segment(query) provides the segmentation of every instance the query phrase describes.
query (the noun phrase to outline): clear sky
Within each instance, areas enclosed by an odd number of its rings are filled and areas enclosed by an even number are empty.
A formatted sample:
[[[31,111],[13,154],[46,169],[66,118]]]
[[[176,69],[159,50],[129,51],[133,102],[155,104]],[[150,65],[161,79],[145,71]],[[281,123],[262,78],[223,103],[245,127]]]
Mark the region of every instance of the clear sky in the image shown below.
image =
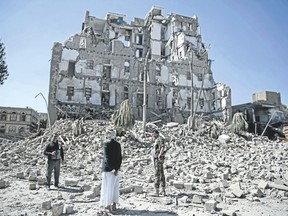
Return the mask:
[[[153,5],[163,7],[165,16],[174,13],[187,16],[197,15],[201,28],[203,42],[211,45],[209,52],[209,58],[213,60],[212,68],[215,82],[224,83],[231,87],[232,97],[232,105],[252,102],[252,94],[256,92],[269,91],[281,92],[282,104],[288,105],[288,75],[287,71],[288,61],[288,0],[153,0],[138,1],[134,0],[112,0],[106,1],[91,0],[0,0],[0,37],[6,48],[6,60],[10,76],[0,88],[0,106],[23,107],[29,106],[39,112],[46,112],[45,102],[41,96],[35,97],[40,91],[48,99],[50,64],[53,42],[64,42],[71,36],[80,33],[86,10],[90,10],[90,15],[104,19],[108,11],[126,15],[126,21],[131,22],[135,17],[144,18]]]

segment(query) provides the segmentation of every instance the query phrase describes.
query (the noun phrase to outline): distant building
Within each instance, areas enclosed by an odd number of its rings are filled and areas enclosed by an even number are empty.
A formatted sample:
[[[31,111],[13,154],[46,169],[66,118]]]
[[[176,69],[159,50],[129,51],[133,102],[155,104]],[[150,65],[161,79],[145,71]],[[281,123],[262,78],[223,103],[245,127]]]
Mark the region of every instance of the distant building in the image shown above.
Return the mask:
[[[25,107],[27,108],[5,107],[0,107],[0,136],[3,137],[23,137],[28,135],[36,130],[37,130],[37,126],[40,118],[39,114],[34,110],[31,108]]]
[[[254,93],[252,97],[253,101],[252,103],[248,103],[232,106],[232,110],[233,116],[237,111],[241,111],[244,115],[249,126],[249,132],[254,133],[260,135],[264,132],[263,136],[264,135],[268,136],[270,139],[274,139],[275,134],[283,136],[282,130],[284,125],[286,124],[288,120],[285,112],[284,107],[281,103],[281,97],[280,93],[273,92],[267,91],[263,91],[265,92]]]
[[[275,105],[275,106],[280,108],[282,104],[281,103],[281,97],[280,93],[268,91],[264,91],[262,92],[254,93],[252,96],[253,102],[267,102],[267,103]]]
[[[87,11],[82,26],[82,31],[69,38],[64,44],[54,43],[52,54],[50,75],[49,103],[48,108],[52,124],[57,119],[68,116],[86,115],[94,109],[101,108],[114,108],[124,100],[128,99],[136,119],[142,119],[144,98],[146,99],[147,117],[165,113],[176,121],[174,113],[180,114],[186,120],[192,110],[199,114],[219,116],[229,120],[232,114],[230,88],[224,84],[214,82],[211,66],[212,62],[208,57],[209,45],[203,43],[197,16],[189,17],[172,13],[166,18],[163,14],[163,8],[153,6],[144,18],[135,18],[130,24],[126,20],[126,16],[114,13],[108,13],[105,19],[96,18]],[[145,93],[144,82],[147,88]]]

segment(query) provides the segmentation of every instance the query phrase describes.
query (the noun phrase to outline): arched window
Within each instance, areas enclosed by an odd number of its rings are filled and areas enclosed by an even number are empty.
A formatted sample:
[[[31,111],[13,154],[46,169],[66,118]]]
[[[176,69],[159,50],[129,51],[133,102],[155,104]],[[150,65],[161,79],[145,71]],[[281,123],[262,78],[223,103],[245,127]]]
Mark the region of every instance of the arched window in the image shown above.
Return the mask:
[[[19,128],[19,134],[25,133],[25,129],[26,128],[23,127]]]
[[[4,110],[1,114],[1,121],[6,121],[7,119],[7,114]]]
[[[10,134],[11,133],[15,133],[16,131],[16,127],[14,126],[9,126],[8,130]]]
[[[16,112],[12,112],[10,115],[10,121],[16,121],[17,119],[17,113]]]
[[[22,112],[24,113],[21,113],[21,121],[26,121],[26,113]]]

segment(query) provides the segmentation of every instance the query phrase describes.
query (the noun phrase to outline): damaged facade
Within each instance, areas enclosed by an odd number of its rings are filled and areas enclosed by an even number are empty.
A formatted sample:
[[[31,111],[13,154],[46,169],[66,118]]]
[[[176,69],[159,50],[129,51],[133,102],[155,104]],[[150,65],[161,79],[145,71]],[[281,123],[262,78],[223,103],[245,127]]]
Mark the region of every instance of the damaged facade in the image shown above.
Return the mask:
[[[210,114],[224,118],[228,122],[232,115],[230,87],[214,82],[211,66],[212,61],[208,57],[208,46],[202,42],[200,27],[196,16],[188,17],[171,13],[168,17],[163,17],[163,8],[153,6],[144,19],[136,18],[130,23],[126,22],[126,15],[108,13],[105,19],[100,19],[90,15],[87,10],[81,32],[71,37],[64,44],[54,43],[51,62],[49,94],[49,112],[52,124],[57,118],[74,115],[74,117],[91,116],[95,110],[108,107],[115,108],[125,99],[129,99],[135,118],[142,119],[144,92],[146,88],[147,118],[165,113],[173,121],[177,120],[186,121],[188,116],[194,111],[198,114]],[[145,82],[147,87],[143,88]]]
[[[265,92],[254,93],[252,97],[253,101],[252,103],[248,103],[232,106],[233,114],[239,111],[243,113],[248,124],[248,131],[255,134],[268,136],[271,140],[278,136],[285,137],[283,130],[285,126],[288,122],[287,114],[285,111],[284,107],[281,102],[281,97],[280,93],[267,91],[263,91]]]

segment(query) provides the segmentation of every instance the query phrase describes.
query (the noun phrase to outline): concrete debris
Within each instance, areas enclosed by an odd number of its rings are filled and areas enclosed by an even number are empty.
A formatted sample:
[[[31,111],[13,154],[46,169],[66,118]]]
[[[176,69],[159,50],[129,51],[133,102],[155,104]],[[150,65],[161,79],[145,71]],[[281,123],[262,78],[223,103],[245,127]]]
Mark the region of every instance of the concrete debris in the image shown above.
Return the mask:
[[[120,172],[121,178],[120,185],[121,203],[125,203],[121,213],[125,215],[136,214],[128,210],[133,207],[133,202],[146,203],[150,206],[162,204],[164,209],[171,210],[169,206],[177,206],[176,212],[180,215],[199,209],[212,213],[216,211],[221,215],[235,215],[235,209],[229,209],[234,202],[253,202],[258,200],[267,199],[286,200],[288,188],[287,184],[288,174],[288,147],[287,142],[272,141],[264,137],[255,137],[250,141],[229,131],[224,124],[217,123],[217,129],[220,135],[216,138],[211,137],[209,133],[205,133],[210,127],[209,122],[204,122],[202,130],[191,130],[185,125],[178,124],[158,125],[148,126],[145,134],[142,133],[142,122],[136,121],[134,127],[123,135],[116,138],[122,144],[123,162]],[[109,121],[83,121],[81,133],[76,136],[72,120],[59,120],[53,125],[51,131],[47,130],[40,136],[34,138],[1,145],[2,152],[0,158],[0,177],[1,201],[3,208],[0,213],[4,215],[14,211],[16,216],[22,214],[23,206],[15,204],[19,197],[11,197],[11,191],[17,191],[24,198],[28,216],[37,213],[44,215],[48,211],[53,215],[69,214],[82,215],[97,215],[96,212],[101,212],[99,205],[94,203],[89,208],[89,202],[98,202],[100,197],[101,181],[101,164],[103,152],[102,143],[105,138],[105,129],[112,126]],[[60,183],[63,188],[51,188],[48,192],[45,185],[46,158],[43,153],[46,142],[55,132],[60,133],[65,155],[65,163],[61,168]],[[159,129],[170,149],[166,154],[165,165],[165,171],[167,187],[166,192],[168,196],[153,197],[154,189],[154,170],[150,155],[152,145],[151,138],[152,132],[155,128]],[[36,205],[30,199],[37,200]],[[137,204],[136,208],[143,206]]]

